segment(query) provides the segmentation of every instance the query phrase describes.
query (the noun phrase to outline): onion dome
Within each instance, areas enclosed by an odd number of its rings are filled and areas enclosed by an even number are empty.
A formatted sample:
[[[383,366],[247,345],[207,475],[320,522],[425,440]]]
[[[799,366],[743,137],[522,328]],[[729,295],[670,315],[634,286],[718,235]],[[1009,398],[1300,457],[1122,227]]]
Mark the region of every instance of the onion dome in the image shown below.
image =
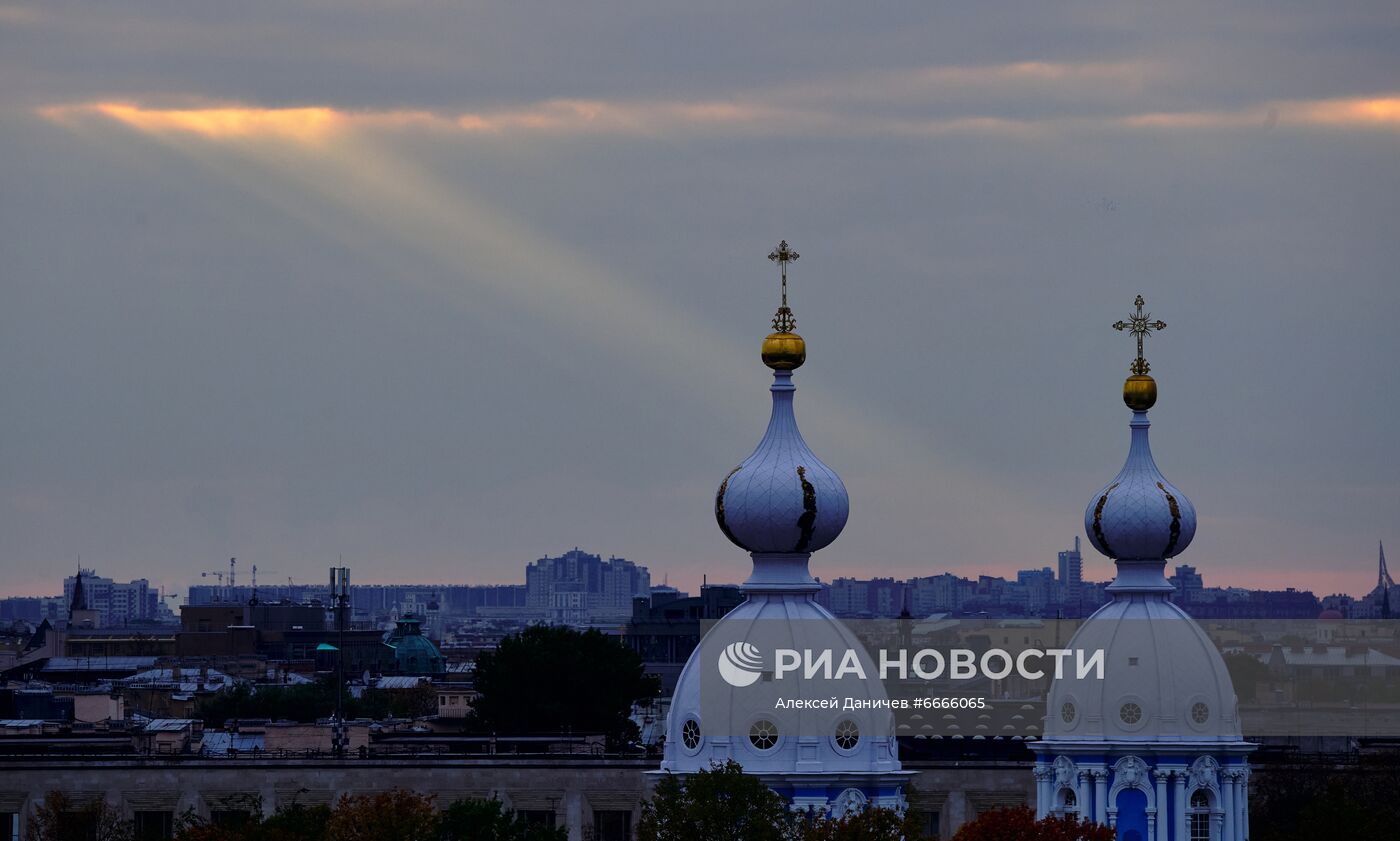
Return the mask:
[[[1163,476],[1153,460],[1149,444],[1147,411],[1156,401],[1156,383],[1148,374],[1150,367],[1143,356],[1143,341],[1150,331],[1165,329],[1165,323],[1152,320],[1142,312],[1144,301],[1139,295],[1129,322],[1117,322],[1114,327],[1120,330],[1128,329],[1137,338],[1138,354],[1124,387],[1124,401],[1133,411],[1130,448],[1126,462],[1115,478],[1091,498],[1085,513],[1085,527],[1090,541],[1099,552],[1117,561],[1149,561],[1158,565],[1185,550],[1195,534],[1196,512],[1189,499]],[[1120,565],[1119,584],[1132,583]],[[1161,578],[1159,571],[1152,579],[1154,583]]]
[[[845,525],[849,504],[846,489],[838,476],[811,451],[798,429],[793,410],[792,371],[805,361],[805,341],[794,332],[795,320],[786,302],[786,266],[799,257],[784,240],[769,257],[781,265],[783,284],[782,304],[772,320],[775,332],[764,339],[762,359],[774,372],[771,418],[766,433],[752,454],[731,471],[722,482],[716,495],[715,512],[719,527],[733,543],[755,555],[755,573],[746,585],[805,586],[815,584],[806,572],[805,557],[833,542]],[[759,556],[787,556],[794,564],[759,563]]]

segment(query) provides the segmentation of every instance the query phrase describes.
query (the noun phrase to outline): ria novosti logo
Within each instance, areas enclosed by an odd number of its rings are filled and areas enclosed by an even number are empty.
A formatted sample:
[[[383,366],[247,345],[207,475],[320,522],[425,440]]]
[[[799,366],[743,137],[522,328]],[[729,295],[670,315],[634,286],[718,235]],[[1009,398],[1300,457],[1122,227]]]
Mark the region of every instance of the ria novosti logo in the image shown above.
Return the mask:
[[[738,641],[730,644],[721,650],[718,660],[718,669],[722,678],[733,687],[740,688],[750,686],[758,680],[762,671],[762,657],[758,648],[748,642]]]
[[[951,649],[946,654],[936,649],[921,649],[914,653],[904,650],[878,651],[878,676],[880,680],[908,679],[910,672],[919,679],[930,680],[942,677],[953,680],[984,678],[1001,681],[1013,673],[1029,680],[1037,680],[1047,676],[1046,660],[1053,661],[1053,678],[1062,680],[1068,671],[1066,661],[1072,660],[1076,679],[1104,679],[1105,650],[1101,649],[1025,649],[1015,653],[993,647],[987,650]],[[840,680],[850,677],[867,680],[866,664],[854,649],[848,649],[838,658],[833,650],[793,649],[779,648],[774,653],[773,680],[783,680],[789,673],[803,680]],[[741,688],[754,684],[762,676],[763,656],[757,647],[745,640],[727,644],[720,652],[717,665],[722,678],[731,686]]]

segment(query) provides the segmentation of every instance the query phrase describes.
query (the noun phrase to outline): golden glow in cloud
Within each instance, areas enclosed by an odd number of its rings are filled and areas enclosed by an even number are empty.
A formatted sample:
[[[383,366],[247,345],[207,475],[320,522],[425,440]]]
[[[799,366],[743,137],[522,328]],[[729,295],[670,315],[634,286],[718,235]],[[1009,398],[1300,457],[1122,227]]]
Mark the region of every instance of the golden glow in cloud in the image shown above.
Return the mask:
[[[1335,100],[1301,104],[1300,110],[1305,113],[1306,121],[1319,124],[1354,125],[1400,126],[1400,95],[1376,98]]]
[[[1390,130],[1400,129],[1400,94],[1375,97],[1272,102],[1234,110],[1145,112],[1086,117],[1060,115],[1030,118],[998,117],[974,114],[928,117],[911,114],[851,117],[834,108],[770,106],[757,99],[748,102],[708,100],[690,102],[557,99],[513,108],[451,114],[416,111],[348,111],[325,107],[265,108],[237,105],[184,108],[155,108],[127,102],[102,102],[44,107],[38,113],[51,120],[71,124],[85,117],[103,117],[142,132],[163,137],[194,136],[214,140],[283,140],[320,144],[333,135],[351,129],[420,129],[479,136],[564,136],[587,135],[651,137],[694,131],[740,134],[775,134],[785,132],[823,132],[833,136],[859,136],[871,134],[926,135],[957,133],[1011,136],[1049,129],[1122,128],[1168,130],[1202,130],[1273,125]],[[1004,73],[1041,79],[1069,72],[1041,64],[1009,67]]]
[[[1208,129],[1280,125],[1358,128],[1400,129],[1400,96],[1395,97],[1357,98],[1305,101],[1283,101],[1236,111],[1163,112],[1132,115],[1121,119],[1122,124],[1136,128],[1188,129],[1204,130]]]
[[[430,126],[448,126],[448,121],[425,112],[390,111],[372,112],[347,112],[325,107],[265,108],[235,105],[176,109],[152,108],[126,102],[96,102],[86,104],[49,106],[38,110],[41,115],[54,121],[71,123],[85,116],[102,116],[142,132],[155,135],[185,134],[216,140],[282,138],[306,143],[323,141],[334,133],[353,126],[373,127]]]

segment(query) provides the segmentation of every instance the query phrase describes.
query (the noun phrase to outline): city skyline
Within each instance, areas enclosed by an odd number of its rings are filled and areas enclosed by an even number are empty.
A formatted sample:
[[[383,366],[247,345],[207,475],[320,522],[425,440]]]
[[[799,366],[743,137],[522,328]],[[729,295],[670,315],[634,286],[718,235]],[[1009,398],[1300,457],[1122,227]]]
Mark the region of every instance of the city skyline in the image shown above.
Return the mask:
[[[421,591],[423,599],[439,590],[443,596],[458,590],[520,590],[518,608],[553,622],[588,623],[600,618],[614,619],[628,612],[630,595],[641,597],[652,591],[702,591],[705,585],[735,588],[739,582],[713,580],[703,574],[694,587],[671,583],[668,574],[653,580],[648,567],[613,554],[606,558],[576,546],[553,557],[547,555],[526,563],[522,574],[514,580],[495,582],[356,579],[358,587]],[[955,609],[951,607],[928,607],[897,593],[937,579],[952,578],[969,585],[999,581],[1020,593],[1003,601],[999,591],[992,603],[1025,611],[1027,615],[1050,615],[1047,606],[1094,606],[1103,598],[1106,580],[1084,576],[1081,543],[1077,538],[1071,548],[1058,552],[1054,565],[1019,567],[1013,574],[933,572],[908,577],[839,575],[821,579],[829,606],[843,616],[859,612],[839,608],[838,599],[855,597],[853,591],[838,595],[843,586],[894,585],[881,612],[893,616],[903,607],[926,613]],[[149,607],[141,607],[141,620],[151,619],[159,604],[202,604],[253,599],[305,601],[321,590],[323,583],[287,575],[256,582],[256,570],[244,565],[241,578],[214,570],[180,591],[140,577],[127,584],[116,583],[116,591],[134,593],[132,605],[149,601]],[[1318,592],[1269,579],[1264,587],[1246,587],[1212,579],[1209,590],[1222,595],[1229,591],[1270,597],[1295,592],[1328,603],[1360,603],[1382,586],[1393,588],[1381,543],[1376,560],[1380,582],[1361,592]],[[588,581],[585,589],[607,600],[601,603],[556,600],[550,580],[560,576],[571,581]],[[61,594],[0,592],[0,604],[10,598],[46,600],[68,606],[72,601],[74,576],[64,576]],[[1202,572],[1192,564],[1176,564],[1176,574],[1189,577],[1198,591],[1202,586]],[[92,567],[80,568],[84,577],[111,591],[114,581]],[[623,572],[623,596],[612,583],[613,568]],[[1181,598],[1189,598],[1189,586],[1175,582]],[[1290,609],[1296,618],[1311,618],[1295,604]]]
[[[813,363],[795,375],[803,434],[848,484],[852,514],[842,540],[813,565],[818,577],[999,573],[1048,564],[1080,530],[1083,498],[1120,464],[1126,413],[1116,399],[1133,347],[1111,329],[1139,293],[1171,328],[1148,342],[1163,401],[1154,414],[1154,449],[1203,513],[1187,562],[1219,584],[1364,594],[1373,584],[1375,540],[1396,538],[1400,445],[1388,428],[1400,389],[1396,338],[1400,108],[1392,45],[1400,28],[1390,3],[1290,9],[1265,16],[1204,6],[1139,12],[1091,2],[1068,16],[1026,2],[979,9],[910,8],[797,14],[779,5],[722,13],[652,11],[639,38],[628,5],[562,11],[544,24],[515,9],[385,11],[370,5],[179,9],[141,2],[66,12],[41,4],[0,5],[0,184],[0,350],[5,442],[0,448],[0,569],[8,591],[47,595],[79,556],[107,575],[181,587],[235,555],[277,574],[319,580],[338,558],[369,582],[378,563],[427,581],[512,582],[522,561],[578,544],[628,557],[684,588],[745,577],[750,560],[715,534],[712,496],[768,413],[757,341],[779,294],[767,251],[783,236],[801,251],[790,294]],[[1087,552],[1084,578],[1109,578],[1109,560]]]

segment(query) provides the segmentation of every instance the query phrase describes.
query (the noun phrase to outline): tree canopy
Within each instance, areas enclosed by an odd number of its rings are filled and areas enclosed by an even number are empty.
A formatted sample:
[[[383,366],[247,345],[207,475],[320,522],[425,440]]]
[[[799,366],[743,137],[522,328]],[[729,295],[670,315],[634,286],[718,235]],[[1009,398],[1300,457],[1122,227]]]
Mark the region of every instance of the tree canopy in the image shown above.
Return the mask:
[[[963,825],[953,837],[953,841],[1115,841],[1116,834],[1113,828],[1069,817],[1050,816],[1037,820],[1033,811],[1027,807],[1019,807],[990,810],[979,815],[972,821]]]
[[[732,760],[682,779],[668,774],[658,781],[652,797],[642,808],[638,835],[639,841],[788,841],[793,838],[794,817],[784,799],[770,789],[757,777],[745,774],[739,764]]]
[[[637,739],[637,728],[628,718],[633,703],[653,698],[660,688],[654,677],[645,675],[641,657],[617,640],[592,629],[584,632],[561,626],[533,626],[502,640],[497,649],[477,656],[474,686],[479,695],[474,702],[471,724],[481,731],[515,735],[570,732],[606,734],[612,744]]]
[[[309,684],[256,686],[243,681],[201,700],[195,713],[207,726],[217,727],[232,719],[265,719],[309,722],[333,716],[336,706],[335,677],[324,676]],[[345,692],[343,700],[346,718],[412,718],[436,713],[437,691],[429,684],[425,683],[413,689],[397,690],[366,689],[358,699]]]
[[[474,799],[457,800],[438,812],[431,797],[400,789],[341,798],[335,806],[290,804],[265,817],[257,797],[240,804],[241,820],[212,821],[188,812],[174,826],[174,841],[406,841],[566,841],[566,830],[528,824],[524,819],[505,809],[499,801]],[[144,841],[135,835],[134,825],[101,799],[79,804],[59,792],[51,792],[35,811],[25,841]]]
[[[27,841],[132,841],[133,831],[130,822],[124,820],[119,810],[114,808],[101,798],[78,801],[61,792],[56,791],[47,793],[42,803],[36,806],[30,820],[26,837]]]
[[[643,805],[639,824],[638,841],[910,841],[919,837],[912,820],[892,810],[872,807],[833,818],[814,812],[794,812],[784,798],[767,787],[758,777],[744,773],[742,767],[732,760],[722,765],[718,764],[683,779],[668,774],[659,781],[651,799]]]

